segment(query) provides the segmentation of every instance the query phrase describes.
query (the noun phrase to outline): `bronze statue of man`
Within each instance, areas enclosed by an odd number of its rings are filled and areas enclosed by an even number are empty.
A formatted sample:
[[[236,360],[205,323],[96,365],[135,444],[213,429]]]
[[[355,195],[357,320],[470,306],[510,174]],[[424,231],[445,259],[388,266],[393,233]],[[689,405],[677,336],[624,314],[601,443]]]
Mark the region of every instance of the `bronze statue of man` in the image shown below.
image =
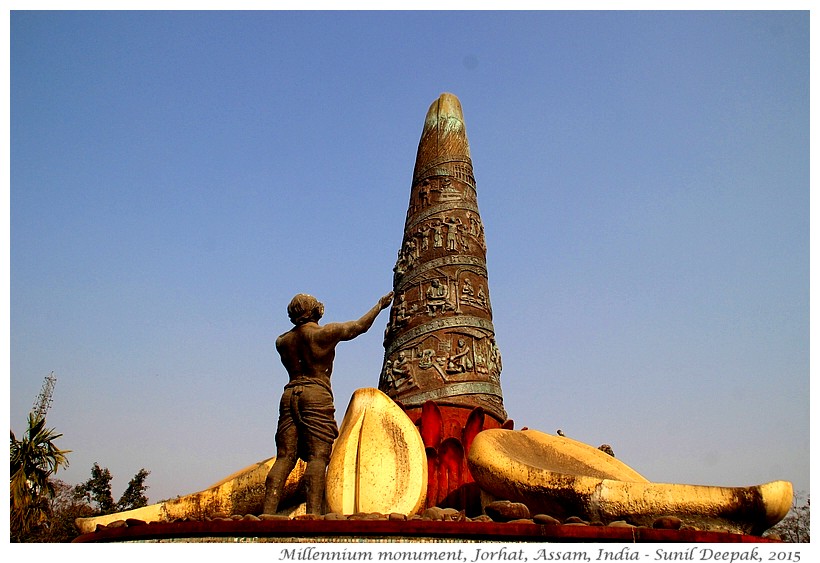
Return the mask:
[[[323,508],[326,472],[333,443],[338,434],[330,379],[335,355],[335,347],[339,342],[351,340],[367,331],[381,311],[389,306],[393,297],[392,292],[379,299],[377,304],[357,320],[320,326],[318,322],[324,313],[324,305],[311,295],[297,294],[287,307],[289,317],[294,327],[276,339],[276,348],[289,377],[280,401],[278,426],[276,436],[277,458],[266,479],[266,492],[263,513],[276,514],[284,485],[298,458],[306,460],[306,513],[320,514]]]

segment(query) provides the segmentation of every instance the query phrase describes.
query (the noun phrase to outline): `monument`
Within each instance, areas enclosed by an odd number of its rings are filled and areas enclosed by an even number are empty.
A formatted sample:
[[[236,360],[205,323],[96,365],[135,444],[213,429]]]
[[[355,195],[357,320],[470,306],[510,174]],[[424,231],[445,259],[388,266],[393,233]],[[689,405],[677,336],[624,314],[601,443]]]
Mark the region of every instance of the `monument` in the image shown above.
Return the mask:
[[[495,339],[486,262],[486,246],[461,102],[453,95],[445,92],[428,109],[418,147],[403,238],[394,269],[394,300],[385,334],[385,353],[379,389],[400,404],[420,429],[427,451],[429,477],[427,506],[445,506],[478,511],[478,489],[464,486],[473,481],[465,460],[473,436],[485,428],[512,427],[505,411],[501,386],[501,355]]]
[[[494,541],[765,541],[759,535],[785,517],[792,504],[792,485],[784,480],[747,487],[725,487],[651,482],[606,451],[567,438],[530,430],[514,430],[505,410],[501,385],[501,356],[493,327],[484,233],[461,105],[456,96],[446,93],[434,101],[427,112],[417,154],[403,236],[393,271],[393,290],[359,321],[365,329],[348,333],[351,338],[370,327],[378,313],[393,300],[384,337],[384,357],[375,387],[354,392],[337,435],[335,424],[323,424],[335,438],[328,463],[323,453],[319,470],[295,459],[293,435],[278,460],[271,459],[252,465],[204,491],[129,512],[76,521],[85,534],[78,541],[117,541],[121,539],[202,536],[267,538],[271,541],[376,537],[398,541],[416,538],[432,541],[479,539]],[[310,346],[290,346],[281,356],[291,380],[302,386],[304,374],[330,375],[333,348],[343,337],[316,354],[303,354]],[[305,473],[323,473],[327,464],[325,506],[312,486],[308,508],[304,501]],[[297,333],[303,316],[315,326],[324,309],[314,300],[293,309]]]

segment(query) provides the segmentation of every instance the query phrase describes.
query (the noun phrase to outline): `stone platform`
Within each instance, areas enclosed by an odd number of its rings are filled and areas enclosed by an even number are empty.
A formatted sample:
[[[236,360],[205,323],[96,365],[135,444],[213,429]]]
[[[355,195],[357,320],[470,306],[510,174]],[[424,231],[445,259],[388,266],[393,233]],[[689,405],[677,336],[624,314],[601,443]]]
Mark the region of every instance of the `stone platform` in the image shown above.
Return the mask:
[[[681,543],[771,543],[776,541],[764,537],[711,531],[658,529],[641,527],[601,526],[578,524],[557,524],[545,525],[524,521],[511,522],[404,520],[381,519],[377,520],[353,519],[340,520],[308,519],[263,520],[248,516],[235,519],[147,523],[132,521],[98,527],[97,531],[76,537],[75,543],[98,542],[141,542],[252,543],[361,543],[365,542],[400,543],[504,542],[581,543],[587,542],[652,543],[676,542]]]

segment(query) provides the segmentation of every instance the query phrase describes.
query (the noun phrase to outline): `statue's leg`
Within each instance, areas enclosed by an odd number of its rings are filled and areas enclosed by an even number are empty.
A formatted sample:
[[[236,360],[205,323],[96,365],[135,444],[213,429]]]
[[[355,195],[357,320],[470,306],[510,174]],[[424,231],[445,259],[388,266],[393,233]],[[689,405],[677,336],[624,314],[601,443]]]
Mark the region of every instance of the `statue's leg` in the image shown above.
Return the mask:
[[[276,439],[277,451],[276,460],[266,478],[265,485],[266,490],[263,513],[268,514],[276,514],[286,480],[295,466],[297,459],[298,431],[292,420],[289,411],[289,394],[287,390],[283,395],[280,405],[280,416]]]
[[[323,514],[324,510],[324,499],[326,479],[326,471],[329,461],[332,445],[328,443],[314,443],[308,458],[305,474],[306,496],[306,513],[313,514]]]
[[[300,437],[304,442],[304,451],[299,453],[307,463],[304,476],[306,490],[306,512],[312,514],[322,514],[324,510],[324,501],[326,474],[334,439],[339,435],[334,417],[335,411],[332,394],[329,389],[319,385],[309,385],[304,388],[299,396],[298,417],[297,422],[300,432]]]
[[[297,461],[295,443],[295,427],[294,429],[294,441],[293,448],[283,447],[279,446],[277,449],[277,458],[267,476],[265,483],[266,490],[263,513],[268,514],[276,514],[285,482],[293,469]]]

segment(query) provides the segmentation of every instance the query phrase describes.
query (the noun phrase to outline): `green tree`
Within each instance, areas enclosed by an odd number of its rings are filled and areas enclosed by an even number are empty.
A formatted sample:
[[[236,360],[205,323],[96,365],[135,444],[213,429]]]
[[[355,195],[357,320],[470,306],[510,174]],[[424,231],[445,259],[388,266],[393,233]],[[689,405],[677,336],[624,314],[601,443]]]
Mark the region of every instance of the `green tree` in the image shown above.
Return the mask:
[[[91,477],[85,482],[74,487],[74,496],[76,500],[82,500],[93,507],[94,515],[102,515],[142,507],[148,505],[148,499],[144,494],[148,487],[145,485],[145,481],[150,472],[142,467],[129,482],[125,491],[118,501],[114,502],[111,490],[112,475],[108,468],[102,468],[95,462],[91,471]]]
[[[45,427],[45,418],[29,413],[28,428],[19,441],[12,430],[10,434],[10,533],[12,541],[33,541],[33,537],[42,527],[47,526],[50,513],[49,499],[55,497],[55,490],[49,478],[61,467],[68,467],[67,455],[71,451],[59,449],[53,442],[62,436]]]
[[[118,511],[124,511],[147,506],[148,502],[148,498],[144,494],[148,487],[144,483],[150,472],[142,467],[129,482],[125,491],[117,503],[117,507]]]
[[[75,486],[58,479],[52,479],[52,484],[55,490],[55,496],[49,500],[50,509],[49,526],[40,528],[32,541],[52,543],[70,542],[80,534],[75,522],[77,518],[89,517],[94,515],[94,510],[86,503],[75,498],[74,492]]]
[[[111,491],[111,484],[112,476],[108,468],[101,468],[96,461],[91,468],[91,477],[83,483],[75,487],[75,498],[79,500],[81,499],[88,503],[95,503],[95,513],[99,515],[114,513],[116,508]]]

